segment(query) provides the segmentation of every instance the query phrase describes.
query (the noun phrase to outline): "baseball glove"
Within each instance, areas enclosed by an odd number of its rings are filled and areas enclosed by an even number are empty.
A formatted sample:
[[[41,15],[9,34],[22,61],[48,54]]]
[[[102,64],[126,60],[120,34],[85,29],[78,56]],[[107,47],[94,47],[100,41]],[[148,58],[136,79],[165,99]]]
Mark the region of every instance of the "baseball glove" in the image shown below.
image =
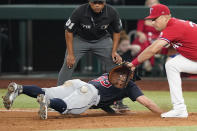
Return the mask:
[[[132,79],[134,74],[133,71],[132,72],[128,66],[127,67],[128,62],[123,62],[123,63],[117,66],[112,69],[111,70],[109,73],[109,80],[111,84],[117,88],[125,88],[127,85],[129,81],[130,80]]]

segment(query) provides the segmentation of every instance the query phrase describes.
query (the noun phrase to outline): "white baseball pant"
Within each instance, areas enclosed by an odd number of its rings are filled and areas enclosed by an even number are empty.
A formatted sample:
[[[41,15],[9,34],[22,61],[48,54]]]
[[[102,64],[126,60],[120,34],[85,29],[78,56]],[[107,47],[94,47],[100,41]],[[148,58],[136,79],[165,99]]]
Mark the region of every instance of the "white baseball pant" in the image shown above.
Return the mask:
[[[173,109],[178,110],[186,110],[186,105],[184,104],[184,100],[182,92],[182,83],[180,74],[181,72],[193,74],[197,74],[197,61],[194,61],[190,60],[179,54],[180,55],[178,55],[166,62],[165,66],[170,90],[171,100],[173,105]]]

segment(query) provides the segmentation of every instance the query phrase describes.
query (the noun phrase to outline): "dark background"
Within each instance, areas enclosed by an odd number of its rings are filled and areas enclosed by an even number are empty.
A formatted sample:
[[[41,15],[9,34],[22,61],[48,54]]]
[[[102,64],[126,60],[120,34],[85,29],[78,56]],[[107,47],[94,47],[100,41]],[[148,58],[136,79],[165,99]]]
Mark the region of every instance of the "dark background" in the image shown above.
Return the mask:
[[[82,4],[87,2],[89,0],[1,0],[0,3],[1,4]],[[112,4],[124,4],[129,5],[127,4],[136,5],[143,5],[145,0],[107,0],[107,3]]]
[[[64,35],[64,24],[66,20],[32,20],[33,42],[33,71],[59,71],[62,65],[65,53],[66,47]],[[21,72],[20,68],[19,47],[19,39],[18,20],[0,20],[0,29],[1,34],[7,36],[2,38],[1,39],[1,56],[2,60],[1,65],[1,73],[10,72]],[[0,4],[82,4],[87,2],[87,0],[0,0]],[[111,4],[116,4],[120,5],[124,4],[139,5],[144,5],[144,0],[136,0],[138,1],[132,0],[122,0],[113,2],[113,0],[109,0],[108,3]],[[123,24],[124,28],[128,31],[136,28],[136,21],[124,21],[123,19]]]
[[[66,47],[64,35],[64,22],[67,20],[34,20],[32,21],[33,45],[33,49],[32,47],[33,53],[33,71],[59,71],[62,65],[65,53]],[[0,20],[0,73],[17,72],[21,72],[20,66],[19,49],[19,33],[18,24],[19,24],[17,20]],[[13,4],[82,4],[87,2],[89,0],[0,0],[0,5]],[[145,0],[108,0],[107,3],[114,5],[144,5]],[[132,30],[136,29],[137,20],[127,21],[123,19],[123,25],[124,29],[128,32]],[[186,4],[186,0],[173,0],[175,4]],[[190,2],[193,0],[188,0],[187,4],[197,4]],[[169,0],[161,3],[173,3]],[[135,15],[134,12],[131,12],[131,15]]]

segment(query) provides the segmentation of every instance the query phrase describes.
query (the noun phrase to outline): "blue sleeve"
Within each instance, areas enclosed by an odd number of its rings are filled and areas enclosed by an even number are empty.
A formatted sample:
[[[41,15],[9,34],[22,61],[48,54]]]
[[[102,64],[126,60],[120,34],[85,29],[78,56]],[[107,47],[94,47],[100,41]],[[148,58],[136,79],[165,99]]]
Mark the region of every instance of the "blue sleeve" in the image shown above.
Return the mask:
[[[127,87],[127,93],[129,94],[127,94],[129,98],[133,101],[137,101],[135,100],[140,96],[144,95],[140,89],[141,88],[137,88],[139,87],[132,81],[130,81],[127,86],[126,89]]]

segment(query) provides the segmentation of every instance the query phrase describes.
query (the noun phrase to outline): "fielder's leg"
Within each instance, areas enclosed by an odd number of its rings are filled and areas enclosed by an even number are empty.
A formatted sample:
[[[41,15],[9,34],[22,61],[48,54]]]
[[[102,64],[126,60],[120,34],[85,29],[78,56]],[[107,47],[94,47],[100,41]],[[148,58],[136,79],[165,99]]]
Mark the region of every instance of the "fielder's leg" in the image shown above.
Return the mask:
[[[180,74],[181,72],[192,73],[197,73],[197,62],[192,61],[180,55],[177,55],[177,56],[168,61],[167,61],[165,66],[166,68],[166,72],[169,85],[170,91],[171,99],[173,106],[173,110],[170,111],[166,113],[161,114],[161,117],[188,117],[188,115],[182,92],[182,83]]]

